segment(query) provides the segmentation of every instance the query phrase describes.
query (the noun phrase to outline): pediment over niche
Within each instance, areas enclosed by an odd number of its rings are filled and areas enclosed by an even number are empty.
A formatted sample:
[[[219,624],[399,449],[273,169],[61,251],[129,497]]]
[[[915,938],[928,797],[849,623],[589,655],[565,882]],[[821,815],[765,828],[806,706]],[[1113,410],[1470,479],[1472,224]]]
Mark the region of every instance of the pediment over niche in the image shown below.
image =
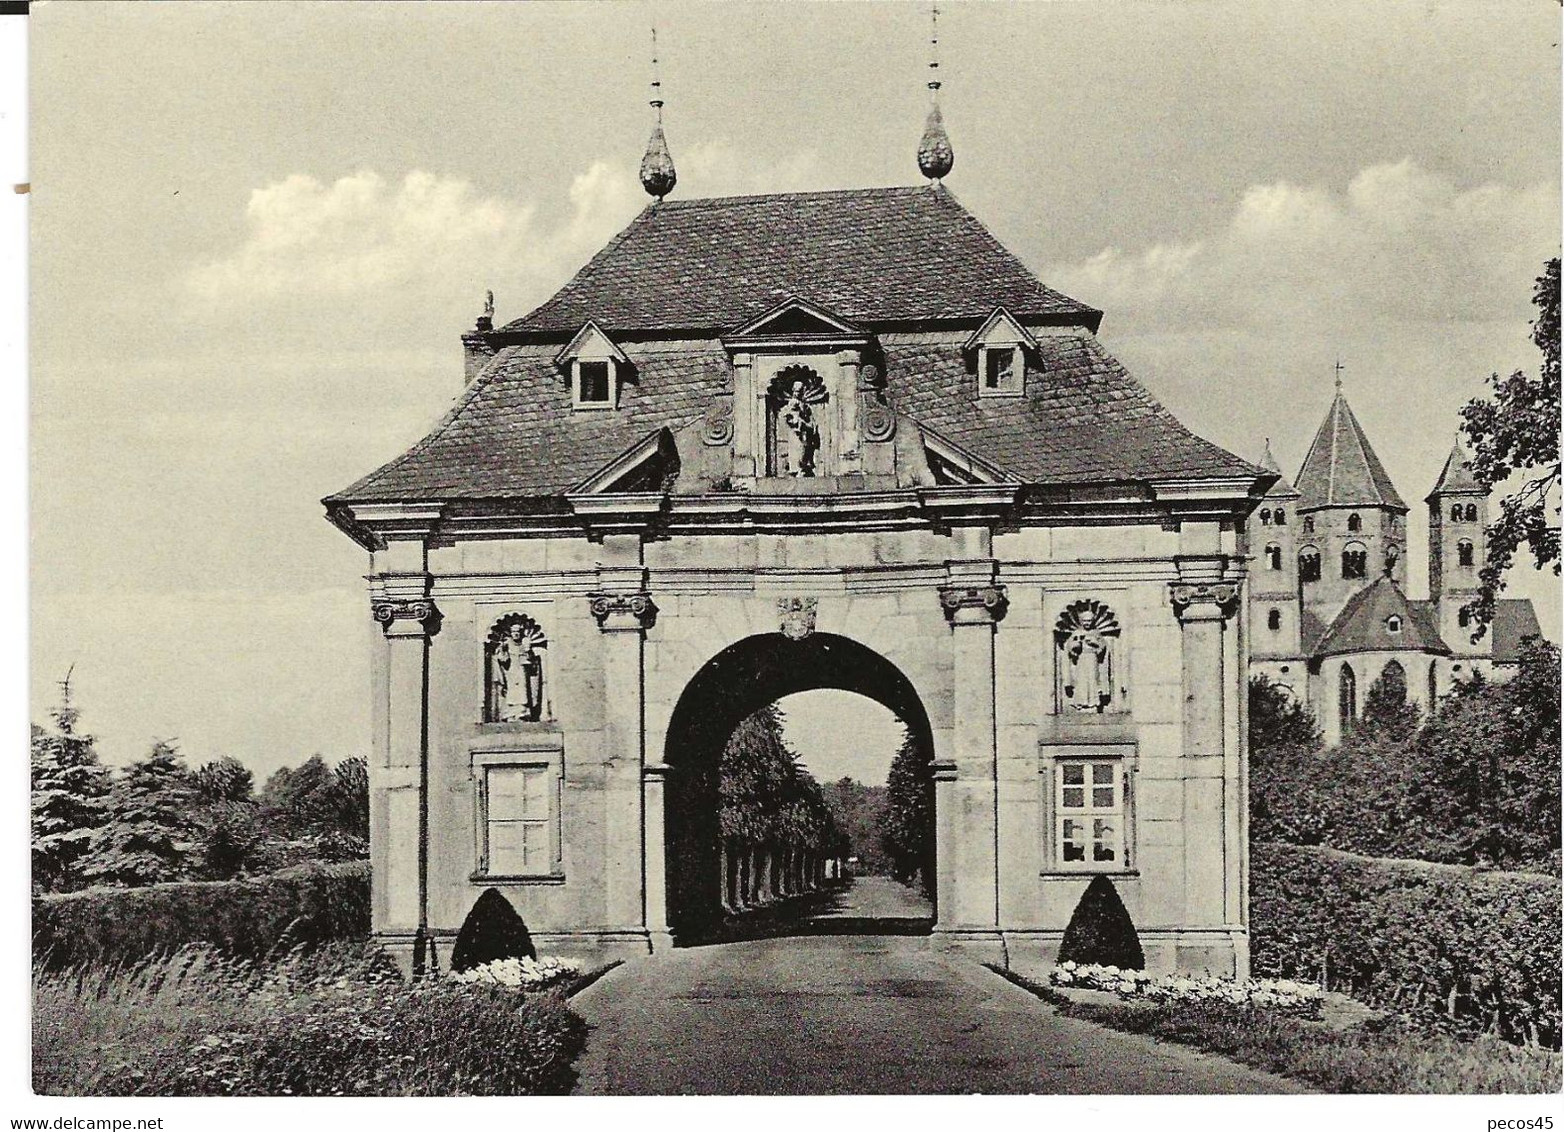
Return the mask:
[[[830,311],[798,297],[791,297],[723,338],[730,349],[748,345],[777,344],[794,341],[805,341],[821,344],[868,342],[868,335],[864,330]]]

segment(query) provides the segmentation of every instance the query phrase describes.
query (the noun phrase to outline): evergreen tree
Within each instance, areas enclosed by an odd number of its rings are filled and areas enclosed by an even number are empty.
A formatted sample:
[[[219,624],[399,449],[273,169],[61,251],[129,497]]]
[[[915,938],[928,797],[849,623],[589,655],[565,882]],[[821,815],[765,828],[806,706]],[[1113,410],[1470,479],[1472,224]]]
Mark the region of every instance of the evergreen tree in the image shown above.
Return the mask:
[[[928,768],[928,756],[909,734],[905,732],[902,744],[893,758],[887,779],[883,832],[884,847],[891,858],[895,877],[907,882],[921,875],[925,888],[932,882],[931,860],[933,847],[933,783]]]
[[[115,779],[106,797],[106,821],[93,832],[81,872],[93,882],[132,886],[181,879],[191,861],[191,851],[195,847],[192,809],[197,797],[188,769],[183,766],[172,742],[158,741],[148,756],[126,768]]]
[[[33,889],[40,892],[67,891],[80,887],[83,881],[79,866],[88,849],[93,832],[104,820],[104,797],[108,789],[108,770],[100,764],[92,736],[78,732],[79,713],[70,700],[69,676],[62,683],[62,703],[52,712],[54,731],[35,726],[31,730],[31,821]]]

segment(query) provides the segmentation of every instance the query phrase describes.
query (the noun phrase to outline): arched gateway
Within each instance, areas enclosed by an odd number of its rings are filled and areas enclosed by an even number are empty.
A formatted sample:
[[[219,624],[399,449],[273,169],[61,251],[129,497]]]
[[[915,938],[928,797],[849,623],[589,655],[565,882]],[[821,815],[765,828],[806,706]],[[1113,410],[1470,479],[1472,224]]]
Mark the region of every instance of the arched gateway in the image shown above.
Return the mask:
[[[1000,960],[1022,951],[1050,957],[1089,881],[1108,876],[1131,914],[1152,967],[1235,972],[1246,968],[1244,519],[1275,477],[1186,432],[1097,342],[1100,313],[1042,286],[941,185],[935,187],[656,202],[542,307],[498,329],[487,314],[466,336],[466,385],[447,417],[412,450],[326,501],[329,518],[370,552],[375,639],[371,827],[374,932],[411,965],[444,948],[483,889],[501,889],[547,951],[627,954],[669,945],[673,921],[711,907],[710,772],[721,737],[741,713],[795,690],[833,686],[871,694],[918,731],[930,750],[938,861],[936,942]]]
[[[717,770],[722,750],[737,723],[758,709],[791,694],[827,688],[858,693],[885,706],[902,721],[915,748],[931,760],[934,747],[929,719],[913,683],[894,663],[856,641],[831,633],[814,631],[797,617],[776,632],[750,636],[727,647],[700,668],[679,697],[669,720],[664,749],[669,772],[665,808],[668,922],[681,935],[696,935],[722,911],[725,862],[719,860]],[[925,875],[938,876],[938,855],[925,864]],[[797,603],[783,599],[784,616]],[[845,734],[840,740],[849,745],[855,738]]]

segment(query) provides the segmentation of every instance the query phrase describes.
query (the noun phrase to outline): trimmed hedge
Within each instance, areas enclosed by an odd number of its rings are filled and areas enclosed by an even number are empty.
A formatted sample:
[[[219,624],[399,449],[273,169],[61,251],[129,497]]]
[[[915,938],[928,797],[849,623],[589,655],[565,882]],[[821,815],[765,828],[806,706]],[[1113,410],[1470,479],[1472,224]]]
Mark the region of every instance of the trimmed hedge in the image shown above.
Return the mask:
[[[1257,843],[1251,846],[1251,962],[1256,975],[1314,980],[1368,1003],[1456,1033],[1489,1032],[1508,1040],[1560,1048],[1561,881],[1542,874],[1495,872],[1425,862],[1363,857],[1329,849]]]
[[[329,940],[366,937],[369,929],[369,863],[302,866],[267,876],[220,882],[181,882],[134,888],[99,888],[76,893],[38,896],[33,903],[32,941],[35,962],[53,968],[87,963],[130,962],[199,942],[210,943],[233,955],[254,959],[298,944],[315,945]]]

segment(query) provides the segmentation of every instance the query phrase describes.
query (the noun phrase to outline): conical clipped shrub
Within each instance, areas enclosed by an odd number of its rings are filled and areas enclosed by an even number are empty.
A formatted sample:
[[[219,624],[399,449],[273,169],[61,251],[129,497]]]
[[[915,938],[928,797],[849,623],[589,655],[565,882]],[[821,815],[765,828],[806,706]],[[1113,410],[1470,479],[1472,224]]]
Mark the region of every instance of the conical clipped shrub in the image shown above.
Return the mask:
[[[451,953],[450,970],[460,972],[499,960],[513,958],[536,958],[537,952],[524,921],[505,897],[497,889],[490,887],[482,893],[467,916],[458,934]]]
[[[1134,925],[1113,884],[1105,875],[1093,878],[1076,907],[1062,938],[1058,962],[1072,961],[1079,964],[1111,965],[1123,969],[1144,969],[1144,956]]]

